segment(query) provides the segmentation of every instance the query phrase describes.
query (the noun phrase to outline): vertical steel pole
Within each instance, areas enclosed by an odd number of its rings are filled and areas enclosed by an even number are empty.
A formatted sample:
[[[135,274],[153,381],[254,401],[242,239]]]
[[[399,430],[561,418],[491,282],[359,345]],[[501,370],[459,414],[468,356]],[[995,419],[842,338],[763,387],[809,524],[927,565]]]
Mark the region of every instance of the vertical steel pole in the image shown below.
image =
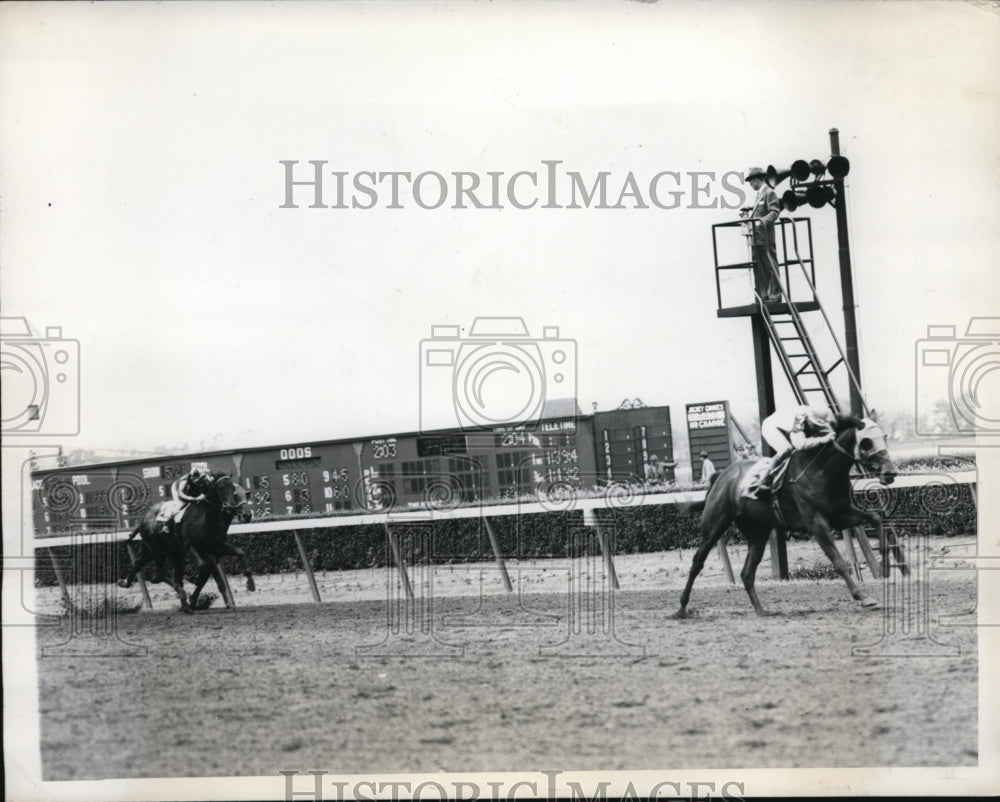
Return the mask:
[[[722,561],[727,578],[731,584],[735,584],[735,579],[731,562],[727,548],[728,536],[723,536],[717,543],[718,553]]]
[[[856,378],[861,381],[855,311],[856,307],[849,244],[845,185],[843,178],[835,178],[834,183],[840,271],[845,329],[845,352],[847,363]],[[860,394],[853,382],[849,382],[851,414],[863,418],[864,408]],[[839,132],[835,127],[829,131],[832,156],[840,156]]]
[[[759,419],[761,422],[775,411],[774,391],[769,334],[760,313],[755,313],[751,317],[757,387]],[[789,579],[788,571],[786,533],[783,529],[778,528],[772,531],[770,542],[772,565],[772,578]],[[773,451],[767,443],[762,440],[762,456],[773,456]]]

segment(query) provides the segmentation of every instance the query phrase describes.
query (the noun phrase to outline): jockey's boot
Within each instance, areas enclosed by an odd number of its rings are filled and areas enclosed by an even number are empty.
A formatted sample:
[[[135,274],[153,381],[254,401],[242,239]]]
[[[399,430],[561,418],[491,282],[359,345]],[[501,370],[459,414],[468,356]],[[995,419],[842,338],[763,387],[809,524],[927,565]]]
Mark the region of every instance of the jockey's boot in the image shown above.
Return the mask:
[[[754,491],[754,498],[758,498],[762,494],[766,497],[771,494],[773,481],[774,471],[769,471],[762,479]]]
[[[745,497],[756,500],[760,498],[760,494],[768,495],[771,490],[771,477],[770,473],[746,489]]]

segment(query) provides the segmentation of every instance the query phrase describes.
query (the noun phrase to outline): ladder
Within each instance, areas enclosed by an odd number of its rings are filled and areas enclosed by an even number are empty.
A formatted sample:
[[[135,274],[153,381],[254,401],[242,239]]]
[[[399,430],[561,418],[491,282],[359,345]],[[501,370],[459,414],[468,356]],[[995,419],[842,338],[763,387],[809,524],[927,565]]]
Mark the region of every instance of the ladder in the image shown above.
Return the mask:
[[[771,311],[755,290],[755,297],[764,324],[784,372],[799,403],[810,404],[819,394],[827,406],[836,414],[842,414],[841,405],[834,392],[830,380],[830,374],[842,364],[847,371],[849,380],[861,398],[864,415],[871,415],[862,393],[859,380],[851,369],[829,318],[820,301],[798,249],[798,235],[795,220],[791,220],[791,242],[795,260],[789,259],[788,264],[797,264],[808,287],[819,308],[830,336],[840,357],[825,368],[787,287],[782,285],[780,273],[775,278],[787,311]]]
[[[831,410],[839,414],[841,409],[829,379],[829,373],[842,363],[844,359],[839,359],[828,368],[824,368],[798,311],[789,299],[787,305],[788,312],[775,313],[757,296],[764,324],[784,372],[799,403],[810,404],[817,399],[814,394],[819,394]]]

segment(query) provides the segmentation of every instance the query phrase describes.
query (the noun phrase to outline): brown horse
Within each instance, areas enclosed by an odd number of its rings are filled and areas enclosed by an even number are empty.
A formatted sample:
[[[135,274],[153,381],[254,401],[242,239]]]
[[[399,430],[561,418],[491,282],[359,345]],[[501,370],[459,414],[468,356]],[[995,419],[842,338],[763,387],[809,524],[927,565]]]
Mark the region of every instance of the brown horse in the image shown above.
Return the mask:
[[[163,533],[157,520],[160,504],[154,505],[145,514],[142,522],[129,535],[129,540],[141,534],[144,548],[143,553],[130,570],[126,578],[118,581],[120,587],[127,588],[131,586],[140,570],[155,558],[165,582],[175,590],[181,603],[182,611],[190,613],[199,593],[210,575],[214,575],[222,597],[226,598],[223,582],[219,574],[218,560],[230,554],[240,558],[248,590],[255,591],[255,584],[243,551],[229,544],[226,539],[231,521],[238,515],[244,523],[252,519],[252,510],[246,500],[245,492],[227,475],[210,475],[205,487],[205,500],[190,504],[172,534]],[[185,559],[189,552],[197,561],[196,587],[189,600],[183,586]],[[161,568],[164,560],[169,561],[171,571],[164,573]]]
[[[866,608],[878,604],[855,580],[831,538],[831,530],[843,530],[866,524],[876,527],[884,561],[887,549],[880,515],[855,508],[849,472],[853,464],[858,461],[884,485],[892,484],[896,471],[887,452],[884,433],[873,421],[838,415],[834,440],[817,448],[793,453],[787,466],[784,485],[777,491],[775,501],[781,514],[781,520],[773,509],[771,496],[751,500],[742,494],[747,474],[755,468],[756,461],[738,461],[713,476],[704,502],[691,508],[703,507],[701,542],[695,554],[675,618],[685,618],[694,582],[712,549],[734,521],[750,546],[740,578],[758,615],[766,615],[754,587],[756,571],[773,528],[810,532],[848,585],[851,595]],[[895,544],[893,550],[903,573],[907,573],[901,549]]]

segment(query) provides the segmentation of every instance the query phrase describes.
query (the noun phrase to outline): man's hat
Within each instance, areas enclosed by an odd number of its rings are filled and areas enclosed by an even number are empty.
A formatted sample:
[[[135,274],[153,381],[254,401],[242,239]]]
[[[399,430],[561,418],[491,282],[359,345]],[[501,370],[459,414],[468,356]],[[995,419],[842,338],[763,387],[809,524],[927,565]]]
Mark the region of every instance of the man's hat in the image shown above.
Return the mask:
[[[703,451],[700,452],[699,456],[703,457],[707,457],[708,456],[708,452],[703,450]]]
[[[745,175],[745,180],[749,181],[748,180],[753,177],[757,177],[766,178],[767,174],[765,170],[760,167],[755,167],[749,168]]]

